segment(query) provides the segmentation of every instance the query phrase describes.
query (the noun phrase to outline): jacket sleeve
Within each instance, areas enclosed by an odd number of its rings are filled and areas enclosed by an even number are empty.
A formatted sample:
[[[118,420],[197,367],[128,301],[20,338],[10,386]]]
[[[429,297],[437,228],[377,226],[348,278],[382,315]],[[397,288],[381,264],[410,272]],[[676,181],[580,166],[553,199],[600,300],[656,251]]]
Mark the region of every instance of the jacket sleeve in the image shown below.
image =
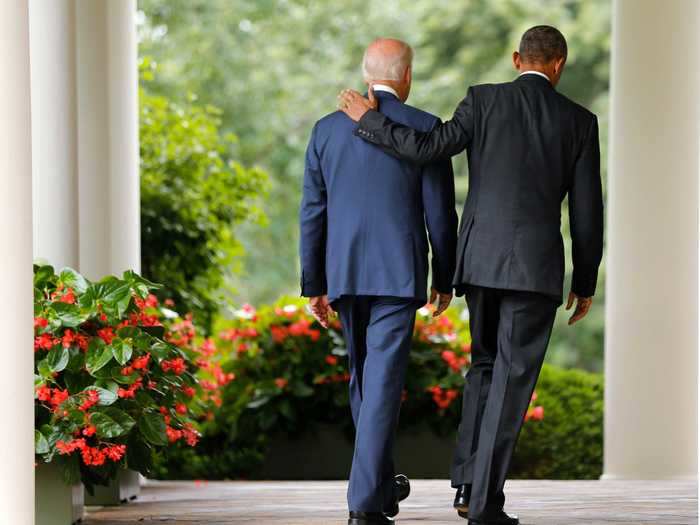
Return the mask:
[[[314,127],[306,154],[304,179],[303,184],[303,195],[300,210],[300,252],[301,274],[301,295],[307,297],[319,296],[327,293],[327,287],[325,265],[327,225],[327,193],[321,169],[320,160],[315,145],[316,127]]]
[[[598,126],[597,118],[593,116],[585,139],[575,165],[572,183],[569,192],[569,210],[572,247],[573,271],[571,291],[581,297],[592,297],[595,293],[599,265],[602,258],[604,237],[604,215],[602,191]]]
[[[428,132],[422,132],[394,122],[379,112],[370,110],[359,121],[355,134],[363,139],[380,147],[386,152],[399,158],[421,164],[426,164],[441,159],[448,158],[459,153],[467,148],[471,143],[473,137],[474,121],[474,100],[473,89],[469,88],[465,97],[457,107],[451,120],[440,124]]]
[[[455,190],[453,169],[451,159],[445,158],[425,166],[422,175],[422,192],[425,217],[432,253],[432,287],[441,293],[452,293],[453,288],[452,281],[455,269],[458,219],[455,207]]]

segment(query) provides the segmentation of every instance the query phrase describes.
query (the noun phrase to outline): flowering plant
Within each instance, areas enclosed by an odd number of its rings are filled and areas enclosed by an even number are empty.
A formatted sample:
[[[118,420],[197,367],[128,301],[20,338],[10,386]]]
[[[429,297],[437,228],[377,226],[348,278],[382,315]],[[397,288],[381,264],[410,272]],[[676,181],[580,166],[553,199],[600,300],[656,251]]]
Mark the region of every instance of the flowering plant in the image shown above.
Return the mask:
[[[256,309],[247,304],[235,311],[233,318],[217,324],[216,337],[198,341],[194,346],[209,357],[208,363],[200,368],[200,381],[214,401],[201,427],[203,435],[200,448],[173,457],[167,467],[169,476],[222,478],[253,474],[263,460],[269,436],[277,432],[297,435],[310,431],[318,422],[338,425],[351,435],[352,421],[349,410],[347,353],[340,323],[335,319],[328,330],[321,328],[306,308],[306,300],[283,298],[274,305]],[[453,307],[440,317],[433,317],[433,308],[428,306],[418,310],[406,379],[400,424],[407,431],[419,424],[426,424],[436,433],[444,435],[454,432],[459,422],[461,410],[460,398],[470,361],[471,341],[465,311]],[[541,406],[533,417],[541,415]]]
[[[198,441],[190,406],[198,388],[192,356],[167,340],[163,320],[170,311],[161,307],[152,292],[157,286],[131,271],[124,272],[122,279],[110,276],[93,283],[68,267],[57,274],[51,266],[34,266],[35,450],[38,462],[53,462],[59,464],[67,483],[83,482],[90,492],[94,484],[105,484],[116,475],[119,468],[129,468],[147,474],[151,470],[153,452],[181,439],[193,447]]]

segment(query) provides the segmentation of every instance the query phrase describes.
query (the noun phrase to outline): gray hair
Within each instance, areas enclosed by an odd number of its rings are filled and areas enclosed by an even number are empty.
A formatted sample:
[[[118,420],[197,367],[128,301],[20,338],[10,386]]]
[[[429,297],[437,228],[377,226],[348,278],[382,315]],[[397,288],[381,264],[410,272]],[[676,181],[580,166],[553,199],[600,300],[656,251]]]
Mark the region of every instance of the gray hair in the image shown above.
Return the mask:
[[[406,70],[412,64],[413,56],[413,49],[405,42],[393,39],[378,39],[369,45],[364,54],[362,65],[363,76],[366,81],[387,80],[400,81]]]

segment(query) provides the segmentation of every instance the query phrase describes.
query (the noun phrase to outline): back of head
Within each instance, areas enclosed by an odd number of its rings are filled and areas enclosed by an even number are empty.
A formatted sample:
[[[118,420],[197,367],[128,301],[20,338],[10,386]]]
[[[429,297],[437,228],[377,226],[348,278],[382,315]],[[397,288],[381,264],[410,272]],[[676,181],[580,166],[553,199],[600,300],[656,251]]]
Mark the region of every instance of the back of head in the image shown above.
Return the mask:
[[[410,91],[411,81],[411,69],[413,57],[413,50],[408,44],[400,40],[389,38],[378,38],[369,45],[364,54],[362,66],[364,79],[366,83],[371,85],[378,82],[385,83],[395,90],[402,101],[407,99]]]
[[[557,29],[551,26],[543,25],[538,25],[527,30],[522,36],[519,47],[519,53],[523,62],[529,64],[535,64],[544,65],[560,59],[566,59],[568,52],[567,42],[562,33]]]

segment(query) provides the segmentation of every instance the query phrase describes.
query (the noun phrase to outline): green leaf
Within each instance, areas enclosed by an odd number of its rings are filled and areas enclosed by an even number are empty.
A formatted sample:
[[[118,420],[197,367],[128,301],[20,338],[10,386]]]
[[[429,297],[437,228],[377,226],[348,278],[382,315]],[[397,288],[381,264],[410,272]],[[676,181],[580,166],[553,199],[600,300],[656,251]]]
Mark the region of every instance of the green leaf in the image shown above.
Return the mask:
[[[312,395],[314,391],[311,387],[301,382],[295,382],[292,386],[291,390],[294,395],[298,397],[307,397]]]
[[[92,413],[90,420],[92,424],[96,427],[97,435],[103,438],[115,438],[123,435],[129,431],[133,426],[135,422],[128,414],[114,407],[108,407],[108,408]]]
[[[50,449],[48,441],[46,438],[39,430],[35,429],[35,454],[44,454],[48,453]]]
[[[63,326],[70,327],[77,327],[89,318],[89,313],[83,313],[78,305],[58,302],[51,304],[51,307],[62,324]]]
[[[141,328],[145,332],[154,337],[161,339],[165,336],[165,326],[145,326]]]
[[[53,372],[59,372],[65,369],[69,361],[70,355],[68,348],[64,348],[62,345],[60,346],[57,345],[52,348],[47,355],[46,360],[47,364]]]
[[[45,379],[53,379],[53,372],[49,363],[48,362],[48,358],[45,358],[37,364],[37,370],[41,376]]]
[[[80,482],[81,478],[80,473],[80,467],[78,457],[78,455],[70,455],[66,456],[58,456],[57,462],[62,474],[62,477],[65,484],[70,485],[74,485]]]
[[[270,401],[271,397],[269,396],[262,396],[252,401],[247,404],[247,407],[251,409],[255,409],[260,407],[264,405]]]
[[[153,456],[151,446],[141,438],[140,434],[134,432],[129,435],[127,443],[127,462],[128,468],[139,472],[145,475],[150,474],[153,464]]]
[[[108,389],[98,386],[93,385],[86,388],[85,390],[95,390],[98,392],[100,400],[98,404],[102,406],[112,405],[118,398],[117,393]]]
[[[164,446],[168,444],[165,421],[163,415],[159,413],[144,413],[138,421],[138,427],[140,432],[149,443],[159,446]]]
[[[41,289],[45,286],[50,279],[54,276],[54,268],[49,265],[40,266],[34,265],[34,287]]]
[[[85,278],[72,268],[64,268],[59,275],[59,281],[63,283],[64,285],[73,289],[80,294],[84,293],[88,289],[89,284]]]
[[[122,365],[126,364],[129,360],[131,358],[133,349],[131,345],[123,339],[114,339],[111,344],[112,354],[118,363]]]
[[[89,373],[94,376],[97,371],[101,369],[109,363],[113,356],[111,347],[105,345],[101,338],[93,338],[90,342],[86,358],[86,367]]]

